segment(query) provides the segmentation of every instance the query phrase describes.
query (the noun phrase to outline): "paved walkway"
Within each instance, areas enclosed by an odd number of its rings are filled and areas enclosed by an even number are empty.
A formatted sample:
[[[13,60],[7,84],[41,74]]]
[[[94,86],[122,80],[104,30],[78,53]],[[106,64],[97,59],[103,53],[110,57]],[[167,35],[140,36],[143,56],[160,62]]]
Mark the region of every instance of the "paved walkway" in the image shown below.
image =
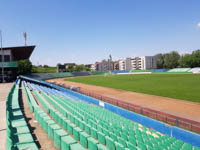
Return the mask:
[[[12,87],[13,83],[6,83],[4,84],[0,83],[0,150],[6,150],[6,98],[11,87]]]

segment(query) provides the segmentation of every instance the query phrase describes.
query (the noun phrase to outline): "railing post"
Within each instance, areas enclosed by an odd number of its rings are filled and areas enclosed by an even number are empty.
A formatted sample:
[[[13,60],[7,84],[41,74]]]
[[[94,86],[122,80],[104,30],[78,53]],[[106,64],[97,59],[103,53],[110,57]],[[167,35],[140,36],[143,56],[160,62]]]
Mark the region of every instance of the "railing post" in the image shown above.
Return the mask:
[[[143,109],[141,107],[140,112],[142,115],[143,113]]]
[[[179,125],[179,121],[180,120],[176,119],[176,124],[177,128]]]

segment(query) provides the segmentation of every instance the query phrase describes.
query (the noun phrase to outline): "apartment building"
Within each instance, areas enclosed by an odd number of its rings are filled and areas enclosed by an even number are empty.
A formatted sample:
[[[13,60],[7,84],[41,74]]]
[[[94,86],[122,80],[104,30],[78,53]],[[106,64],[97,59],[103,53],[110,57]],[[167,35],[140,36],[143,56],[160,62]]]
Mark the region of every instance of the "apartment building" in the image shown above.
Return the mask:
[[[148,69],[152,69],[156,68],[156,58],[153,56],[143,56],[139,57],[129,58],[119,60],[119,70],[133,70],[138,69],[143,70]]]
[[[120,59],[119,62],[119,70],[125,70],[125,60],[127,59]]]
[[[119,61],[115,61],[113,64],[113,70],[119,70]]]

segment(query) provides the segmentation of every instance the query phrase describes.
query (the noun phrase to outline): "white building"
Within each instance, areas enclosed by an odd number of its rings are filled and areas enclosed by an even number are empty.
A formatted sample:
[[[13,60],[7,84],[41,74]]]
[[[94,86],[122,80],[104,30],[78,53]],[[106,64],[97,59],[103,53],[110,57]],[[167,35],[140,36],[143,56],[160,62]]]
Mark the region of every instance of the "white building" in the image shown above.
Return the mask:
[[[96,71],[96,65],[95,64],[91,64],[91,68],[90,66],[91,71]]]
[[[119,70],[132,70],[139,69],[141,70],[152,69],[156,68],[156,58],[153,56],[142,56],[140,57],[128,58],[119,60]]]
[[[125,70],[125,59],[120,59],[119,62],[119,70]]]

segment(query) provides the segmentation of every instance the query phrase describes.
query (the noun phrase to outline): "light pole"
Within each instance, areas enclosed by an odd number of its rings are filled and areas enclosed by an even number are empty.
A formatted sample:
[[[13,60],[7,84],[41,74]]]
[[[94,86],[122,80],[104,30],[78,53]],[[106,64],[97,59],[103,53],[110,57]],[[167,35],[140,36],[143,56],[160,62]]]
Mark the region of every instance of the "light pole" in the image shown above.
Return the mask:
[[[2,44],[2,31],[0,30],[1,44],[1,51],[2,65],[2,81],[4,84],[4,65],[3,67],[4,63],[3,65],[4,61],[4,58]]]

